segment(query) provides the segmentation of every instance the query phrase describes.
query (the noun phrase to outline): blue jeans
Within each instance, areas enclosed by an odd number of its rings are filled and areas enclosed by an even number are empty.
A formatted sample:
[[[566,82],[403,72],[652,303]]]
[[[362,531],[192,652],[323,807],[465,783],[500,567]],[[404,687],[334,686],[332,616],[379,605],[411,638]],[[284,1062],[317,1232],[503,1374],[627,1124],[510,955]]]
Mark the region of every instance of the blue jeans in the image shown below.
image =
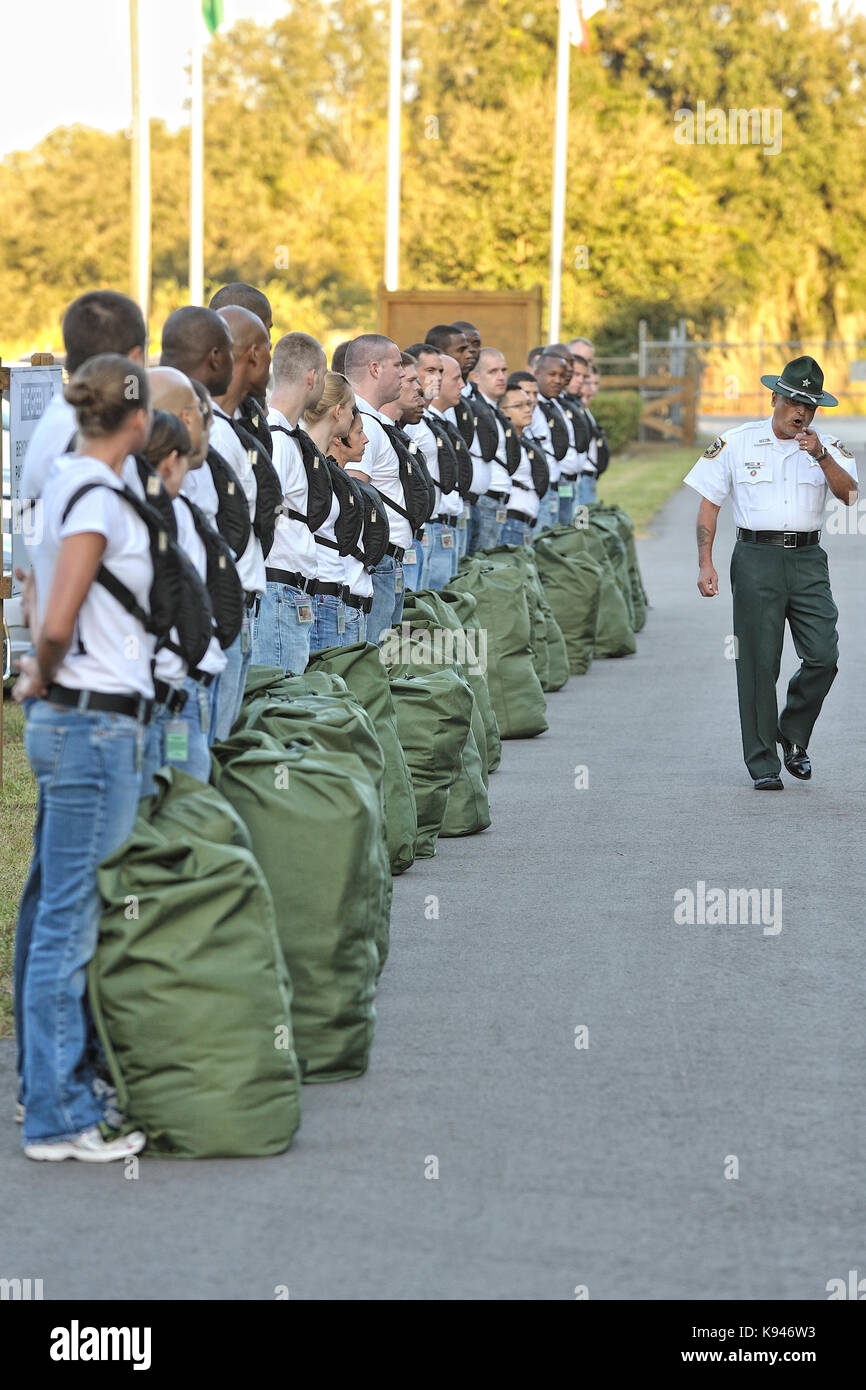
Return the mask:
[[[534,534],[536,537],[541,530],[547,527],[559,525],[559,497],[555,488],[547,493],[544,498],[540,499],[539,513]]]
[[[558,524],[563,525],[571,525],[575,507],[577,503],[577,493],[578,481],[560,482],[558,516]],[[563,492],[570,490],[570,495],[563,495]]]
[[[164,704],[155,705],[151,722],[145,732],[145,749],[141,783],[141,796],[149,796],[155,791],[154,774],[165,765],[175,767],[204,783],[209,782],[211,764],[209,730],[202,727],[200,696],[207,702],[212,726],[213,710],[210,690],[200,686],[191,677],[187,677],[181,687],[187,694],[187,701],[180,715],[172,715]],[[187,739],[187,759],[167,755],[166,735],[167,725],[175,720],[185,723]]]
[[[268,580],[266,593],[262,598],[259,614],[254,623],[252,650],[252,664],[281,668],[284,672],[300,675],[305,671],[309,659],[310,641],[314,615],[314,598],[292,586]]]
[[[360,610],[344,605],[346,627],[342,640],[342,645],[347,646],[362,643],[366,640],[366,632],[367,616]]]
[[[512,518],[508,518],[503,528],[501,544],[522,546],[531,543],[533,531],[533,524]]]
[[[335,595],[319,594],[313,599],[314,609],[314,620],[310,637],[310,651],[314,652],[331,647],[338,647],[345,644],[345,619],[346,609],[341,598]]]
[[[497,514],[505,512],[507,503],[498,502],[486,495],[479,497],[478,507],[480,528],[479,541],[479,548],[484,550],[493,549],[501,543],[501,537],[504,520],[496,521]]]
[[[480,516],[478,504],[469,504],[469,513],[467,523],[467,537],[465,554],[471,556],[480,548]]]
[[[402,618],[404,599],[404,573],[402,564],[398,564],[394,556],[385,555],[372,574],[374,588],[371,612],[367,616],[367,641],[381,646],[381,634],[400,623]]]
[[[457,541],[457,529],[440,522],[427,523],[427,529],[430,535],[429,557],[425,577],[425,587],[437,591],[446,588],[456,573],[458,560]]]
[[[459,520],[456,534],[457,536],[457,546],[458,560],[466,556],[469,536],[469,504],[464,501],[464,510]]]
[[[88,1051],[95,1041],[86,1001],[86,968],[96,949],[101,908],[96,874],[99,864],[128,838],[135,820],[141,781],[139,759],[141,727],[129,716],[61,708],[43,700],[28,702],[25,739],[28,757],[39,787],[33,858],[19,909],[15,962],[15,1013],[22,1101],[26,1109],[23,1137],[25,1144],[71,1140],[103,1120],[103,1106],[93,1095],[94,1070]]]
[[[424,540],[414,538],[411,547],[407,548],[402,564],[403,568],[404,588],[409,591],[416,591],[427,587],[427,572],[429,567],[431,522],[427,522],[424,526]],[[414,554],[414,561],[409,561],[409,554]]]
[[[587,505],[596,501],[597,495],[597,476],[586,474],[579,477],[578,484],[578,491],[577,500],[579,505]]]
[[[247,671],[251,661],[251,623],[249,609],[244,614],[241,630],[234,642],[225,650],[227,664],[220,676],[216,705],[215,741],[224,741],[230,736],[231,730],[239,715],[244,693]]]

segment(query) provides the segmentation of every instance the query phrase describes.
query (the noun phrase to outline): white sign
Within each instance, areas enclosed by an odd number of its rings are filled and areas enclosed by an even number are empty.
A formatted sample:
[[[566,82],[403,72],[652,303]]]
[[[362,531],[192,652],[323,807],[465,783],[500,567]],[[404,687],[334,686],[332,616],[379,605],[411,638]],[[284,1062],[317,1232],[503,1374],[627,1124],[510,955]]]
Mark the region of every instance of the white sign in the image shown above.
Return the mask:
[[[11,366],[9,395],[10,405],[9,445],[10,491],[11,504],[10,515],[4,515],[3,530],[8,534],[11,529],[13,575],[12,582],[13,596],[18,596],[21,587],[14,575],[15,567],[26,569],[29,563],[24,541],[24,518],[21,502],[21,482],[27,446],[37,423],[54,395],[62,389],[62,367],[57,366]]]

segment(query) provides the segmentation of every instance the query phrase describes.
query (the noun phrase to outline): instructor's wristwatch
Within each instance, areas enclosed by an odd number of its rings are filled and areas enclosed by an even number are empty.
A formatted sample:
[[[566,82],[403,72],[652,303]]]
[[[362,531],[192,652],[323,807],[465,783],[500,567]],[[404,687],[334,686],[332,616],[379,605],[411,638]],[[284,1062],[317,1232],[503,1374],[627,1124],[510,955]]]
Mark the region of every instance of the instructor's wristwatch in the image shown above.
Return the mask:
[[[820,465],[828,455],[828,450],[827,452],[826,446],[822,446],[822,451],[820,455],[815,458],[815,462]]]

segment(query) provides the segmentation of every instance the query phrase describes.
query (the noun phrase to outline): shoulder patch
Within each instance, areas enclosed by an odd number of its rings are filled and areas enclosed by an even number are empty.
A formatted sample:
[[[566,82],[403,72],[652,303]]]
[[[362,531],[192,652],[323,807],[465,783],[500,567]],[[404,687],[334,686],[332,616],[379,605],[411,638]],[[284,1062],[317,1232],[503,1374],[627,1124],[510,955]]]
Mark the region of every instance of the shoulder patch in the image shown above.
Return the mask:
[[[832,441],[832,445],[846,458],[853,459],[855,455],[839,440],[837,439]]]
[[[705,451],[702,457],[709,459],[715,458],[724,448],[727,442],[723,437],[719,436]]]

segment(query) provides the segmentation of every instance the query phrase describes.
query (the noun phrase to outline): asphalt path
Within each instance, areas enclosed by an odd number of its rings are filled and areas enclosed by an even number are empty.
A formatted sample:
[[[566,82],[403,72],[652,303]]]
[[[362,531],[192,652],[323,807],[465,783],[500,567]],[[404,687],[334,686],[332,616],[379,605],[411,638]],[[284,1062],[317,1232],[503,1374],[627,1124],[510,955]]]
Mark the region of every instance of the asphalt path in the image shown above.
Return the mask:
[[[585,1289],[590,1299],[825,1299],[827,1280],[866,1268],[862,1163],[866,1150],[862,832],[866,650],[863,613],[864,537],[846,533],[827,540],[841,633],[840,673],[812,739],[814,779],[774,795],[756,794],[742,762],[737,719],[727,562],[734,536],[725,510],[716,551],[723,593],[703,601],[695,590],[694,495],[683,489],[670,500],[639,549],[652,608],[635,657],[600,662],[549,699],[550,730],[535,740],[505,743],[502,768],[491,781],[494,825],[481,836],[449,841],[395,882],[392,954],[378,993],[378,1026],[371,1067],[360,1081],[305,1087],[303,1125],[289,1153],[269,1160],[174,1162],[142,1158],[137,1181],[124,1178],[123,1165],[29,1164],[17,1148],[12,1043],[0,1044],[0,1277],[42,1278],[45,1298],[271,1299],[282,1285],[293,1299],[573,1299]],[[708,925],[676,921],[701,883],[714,890],[765,889],[767,912],[754,921]],[[797,666],[787,648],[782,674]]]

